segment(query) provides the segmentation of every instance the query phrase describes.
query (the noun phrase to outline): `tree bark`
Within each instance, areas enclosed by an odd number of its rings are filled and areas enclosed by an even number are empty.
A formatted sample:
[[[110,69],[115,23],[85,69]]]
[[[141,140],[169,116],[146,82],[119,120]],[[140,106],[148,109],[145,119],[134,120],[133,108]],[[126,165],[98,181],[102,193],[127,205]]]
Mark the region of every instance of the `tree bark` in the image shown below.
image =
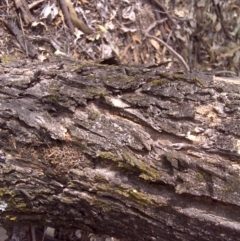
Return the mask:
[[[22,224],[57,226],[76,228],[82,227],[90,232],[103,233],[127,240],[190,240],[240,240],[240,167],[239,163],[240,145],[240,123],[239,119],[240,87],[238,81],[217,79],[210,75],[190,74],[162,69],[158,67],[110,66],[64,62],[47,64],[23,64],[17,63],[1,66],[0,97],[0,221],[5,227]]]

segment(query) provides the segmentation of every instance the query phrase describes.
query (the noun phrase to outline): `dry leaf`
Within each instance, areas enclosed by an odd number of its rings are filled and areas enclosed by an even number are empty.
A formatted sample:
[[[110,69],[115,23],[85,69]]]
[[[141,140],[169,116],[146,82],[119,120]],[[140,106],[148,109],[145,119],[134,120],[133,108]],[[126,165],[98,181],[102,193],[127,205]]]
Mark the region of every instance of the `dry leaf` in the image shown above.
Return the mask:
[[[155,55],[156,63],[158,64],[162,62],[162,58],[160,54],[157,52]]]
[[[63,55],[61,56],[67,56],[67,54],[59,50],[56,50],[54,54],[57,55],[61,55],[59,56]]]
[[[229,44],[231,47],[226,48],[226,52],[220,55],[220,58],[225,57],[233,57],[234,54],[239,50],[240,50],[240,45],[234,44]]]
[[[165,30],[169,33],[171,31],[168,24],[167,23],[167,22],[162,23],[164,24],[164,26]]]
[[[215,27],[215,31],[218,32],[221,30],[221,23],[219,21]]]
[[[201,0],[197,1],[197,7],[202,7],[206,6],[206,0]]]
[[[39,22],[34,21],[32,24],[32,27],[37,27],[38,25],[43,26],[46,30],[47,32],[48,29],[46,25],[42,22],[41,21]]]
[[[175,31],[175,35],[176,37],[184,42],[186,42],[186,36],[184,35],[183,37],[180,32],[181,31]]]
[[[138,34],[134,34],[132,35],[132,39],[136,44],[136,42],[141,43],[141,38]]]
[[[213,24],[215,24],[217,19],[217,16],[214,12],[214,14],[206,12],[206,15],[212,20]]]
[[[116,27],[112,21],[110,21],[105,24],[105,28],[109,30],[114,30]]]
[[[235,66],[239,65],[240,61],[240,51],[237,51],[234,56],[233,61],[233,62]]]
[[[134,10],[134,6],[129,6],[125,8],[122,10],[122,16],[124,19],[128,19],[134,22],[136,20],[136,16]]]
[[[107,58],[111,57],[113,49],[112,51],[112,49],[109,45],[105,44],[102,44],[101,47],[102,55],[100,56],[104,59],[108,59]]]
[[[137,31],[136,28],[128,28],[124,26],[122,26],[121,29],[123,32],[136,32]]]
[[[134,48],[133,51],[134,62],[137,63],[139,63],[139,59],[138,56],[139,52],[138,48]]]
[[[90,1],[86,0],[82,0],[80,1],[84,4],[86,4]]]
[[[182,18],[189,14],[189,9],[183,8],[185,9],[175,8],[174,10],[174,14],[179,17],[181,18],[182,16]]]
[[[51,20],[52,20],[57,16],[58,12],[59,12],[57,7],[54,3],[52,4],[48,4],[50,3],[46,4],[42,11],[40,15],[40,18],[43,19],[49,18],[49,15]]]
[[[42,52],[39,56],[38,54],[38,60],[41,62],[45,62],[43,61],[47,59],[46,55],[45,57],[43,53]]]
[[[160,46],[158,42],[154,39],[150,39],[150,42],[154,48],[158,51],[160,50]]]

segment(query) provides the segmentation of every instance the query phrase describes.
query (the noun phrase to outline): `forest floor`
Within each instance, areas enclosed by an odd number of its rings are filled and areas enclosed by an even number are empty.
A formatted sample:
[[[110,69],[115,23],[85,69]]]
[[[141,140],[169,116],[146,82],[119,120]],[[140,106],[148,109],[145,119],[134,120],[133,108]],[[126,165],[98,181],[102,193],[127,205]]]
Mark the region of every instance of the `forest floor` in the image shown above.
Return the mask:
[[[113,0],[65,0],[37,1],[33,0],[9,1],[0,2],[0,11],[2,23],[0,30],[0,55],[2,62],[12,61],[16,59],[30,59],[36,61],[50,61],[59,57],[69,57],[82,61],[103,61],[107,63],[134,64],[151,64],[162,65],[166,68],[178,68],[193,71],[204,71],[219,75],[239,75],[240,67],[240,1],[236,0],[227,1],[205,0],[196,1],[192,0],[176,0],[172,1],[166,0],[125,0],[121,1]],[[64,7],[70,11],[63,12]]]

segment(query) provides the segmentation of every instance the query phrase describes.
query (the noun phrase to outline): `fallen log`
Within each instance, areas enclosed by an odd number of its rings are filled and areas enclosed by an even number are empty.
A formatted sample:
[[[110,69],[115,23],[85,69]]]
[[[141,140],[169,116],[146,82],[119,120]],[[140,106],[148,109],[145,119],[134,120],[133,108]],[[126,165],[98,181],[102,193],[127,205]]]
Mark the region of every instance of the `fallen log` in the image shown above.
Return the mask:
[[[75,229],[82,228],[91,232],[109,235],[126,240],[216,240],[240,240],[240,182],[239,147],[240,125],[239,116],[240,90],[239,81],[233,80],[217,79],[210,75],[184,73],[176,70],[172,71],[156,67],[112,66],[84,63],[57,62],[48,64],[24,64],[16,63],[1,66],[0,95],[0,223],[5,227],[22,225],[64,227]]]

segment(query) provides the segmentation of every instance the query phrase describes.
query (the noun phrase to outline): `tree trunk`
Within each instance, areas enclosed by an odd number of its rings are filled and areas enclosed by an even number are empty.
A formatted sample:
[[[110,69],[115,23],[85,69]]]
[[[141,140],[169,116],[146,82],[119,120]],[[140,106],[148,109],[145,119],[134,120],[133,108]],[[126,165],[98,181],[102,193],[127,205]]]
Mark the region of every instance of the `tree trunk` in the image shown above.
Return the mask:
[[[109,66],[61,62],[47,64],[32,64],[22,65],[18,63],[1,67],[0,96],[0,221],[5,227],[22,224],[43,225],[58,227],[62,226],[76,229],[82,227],[90,232],[103,233],[127,240],[154,240],[158,241],[175,240],[240,240],[240,167],[239,163],[240,145],[240,123],[239,119],[240,89],[239,82],[235,80],[214,79],[212,75],[187,74],[154,67]]]

